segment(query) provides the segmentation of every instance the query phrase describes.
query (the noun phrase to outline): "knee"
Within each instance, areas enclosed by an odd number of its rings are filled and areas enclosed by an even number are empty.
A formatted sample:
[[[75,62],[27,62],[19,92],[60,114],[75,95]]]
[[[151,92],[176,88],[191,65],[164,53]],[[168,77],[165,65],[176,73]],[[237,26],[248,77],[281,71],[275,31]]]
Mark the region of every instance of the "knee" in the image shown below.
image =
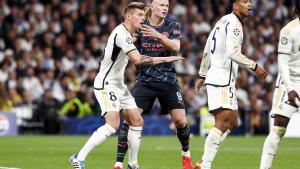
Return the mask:
[[[119,121],[115,121],[113,122],[107,122],[110,126],[116,130],[118,130],[120,123]]]
[[[230,122],[230,126],[231,127],[227,128],[231,130],[234,129],[238,127],[238,120],[234,120]]]
[[[143,126],[144,125],[144,121],[142,117],[140,116],[141,117],[135,118],[132,120],[130,125],[136,127]]]
[[[182,128],[186,127],[187,123],[186,118],[181,118],[183,119],[178,119],[174,120],[174,125],[175,123],[176,128]]]

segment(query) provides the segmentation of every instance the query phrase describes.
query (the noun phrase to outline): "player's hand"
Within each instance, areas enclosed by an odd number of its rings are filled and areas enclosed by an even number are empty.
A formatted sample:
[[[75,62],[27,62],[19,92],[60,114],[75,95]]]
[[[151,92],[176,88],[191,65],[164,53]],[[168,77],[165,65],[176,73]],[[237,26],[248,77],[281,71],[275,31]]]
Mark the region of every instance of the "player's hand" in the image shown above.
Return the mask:
[[[160,39],[163,35],[158,32],[153,28],[149,26],[144,24],[142,28],[141,27],[141,32],[143,35],[144,36],[151,37],[155,38]]]
[[[204,84],[205,79],[204,81],[204,79],[199,79],[196,81],[195,88],[195,93],[198,94],[199,94],[199,92],[201,88]]]
[[[265,79],[267,76],[267,72],[263,67],[257,66],[256,70],[255,71],[256,74],[259,79]]]
[[[289,104],[295,107],[299,107],[298,106],[296,103],[296,99],[300,100],[299,96],[295,90],[291,90],[293,91],[288,92],[288,98]]]
[[[175,62],[173,61],[183,60],[184,58],[180,56],[171,56],[167,57],[164,57],[166,63]]]

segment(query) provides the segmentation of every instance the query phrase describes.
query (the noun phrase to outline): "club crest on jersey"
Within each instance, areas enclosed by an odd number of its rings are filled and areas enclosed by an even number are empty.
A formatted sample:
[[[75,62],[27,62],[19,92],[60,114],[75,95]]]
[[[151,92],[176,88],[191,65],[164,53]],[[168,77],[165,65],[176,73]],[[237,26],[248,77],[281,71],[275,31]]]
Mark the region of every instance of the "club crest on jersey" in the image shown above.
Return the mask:
[[[282,37],[281,40],[281,44],[283,45],[287,45],[288,41],[289,40],[285,37]]]
[[[132,44],[133,42],[132,43],[132,38],[128,37],[127,36],[126,41],[128,44]]]
[[[240,31],[238,29],[234,29],[233,32],[236,36],[239,36],[240,35]]]
[[[176,92],[177,97],[179,101],[182,101],[182,96],[180,92]]]

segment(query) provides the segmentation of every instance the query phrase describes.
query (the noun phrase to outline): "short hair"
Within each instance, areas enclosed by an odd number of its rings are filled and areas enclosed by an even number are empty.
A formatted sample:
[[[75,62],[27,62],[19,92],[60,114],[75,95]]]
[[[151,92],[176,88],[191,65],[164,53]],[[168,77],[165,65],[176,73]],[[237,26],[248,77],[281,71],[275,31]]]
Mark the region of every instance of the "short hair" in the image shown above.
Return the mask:
[[[230,2],[231,6],[235,3],[241,1],[239,0],[230,0],[231,4]]]
[[[133,2],[129,3],[125,8],[124,11],[124,15],[128,13],[130,11],[134,9],[137,9],[144,10],[145,6],[144,3],[140,2]]]

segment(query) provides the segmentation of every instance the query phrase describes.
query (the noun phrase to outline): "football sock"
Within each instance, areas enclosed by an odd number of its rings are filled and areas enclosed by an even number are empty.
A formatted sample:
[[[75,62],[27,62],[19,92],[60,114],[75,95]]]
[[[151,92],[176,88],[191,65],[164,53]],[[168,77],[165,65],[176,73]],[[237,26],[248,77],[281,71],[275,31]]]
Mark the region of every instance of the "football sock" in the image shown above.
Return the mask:
[[[286,128],[275,126],[273,126],[271,130],[264,143],[263,150],[262,154],[261,159],[260,169],[269,169],[272,167],[272,163],[274,159],[280,142],[285,133],[286,129]]]
[[[77,156],[77,159],[81,161],[84,161],[89,152],[96,146],[98,145],[108,138],[108,137],[116,132],[116,130],[107,123],[106,124],[98,128],[92,135],[80,151]]]
[[[189,143],[190,133],[190,129],[188,125],[187,125],[183,128],[177,128],[177,136],[182,146],[182,151],[185,152],[189,151]]]
[[[227,129],[229,130],[226,130],[225,134],[224,132],[221,138],[221,141],[222,143],[231,132],[231,130]]]
[[[120,129],[118,137],[118,141],[117,152],[116,162],[123,163],[125,155],[128,149],[128,140],[127,136],[128,136],[129,125],[125,123],[124,123],[122,127]],[[116,164],[115,166],[120,166]]]
[[[139,148],[141,139],[142,127],[135,127],[131,126],[129,127],[128,136],[129,155],[128,164],[133,165],[137,165],[138,163],[137,159],[138,153]]]
[[[212,161],[213,161],[218,150],[220,144],[222,140],[221,140],[223,133],[218,129],[214,127],[210,130],[210,131],[206,139],[205,143],[204,152],[202,158],[202,164],[201,169],[210,169],[211,167]]]

